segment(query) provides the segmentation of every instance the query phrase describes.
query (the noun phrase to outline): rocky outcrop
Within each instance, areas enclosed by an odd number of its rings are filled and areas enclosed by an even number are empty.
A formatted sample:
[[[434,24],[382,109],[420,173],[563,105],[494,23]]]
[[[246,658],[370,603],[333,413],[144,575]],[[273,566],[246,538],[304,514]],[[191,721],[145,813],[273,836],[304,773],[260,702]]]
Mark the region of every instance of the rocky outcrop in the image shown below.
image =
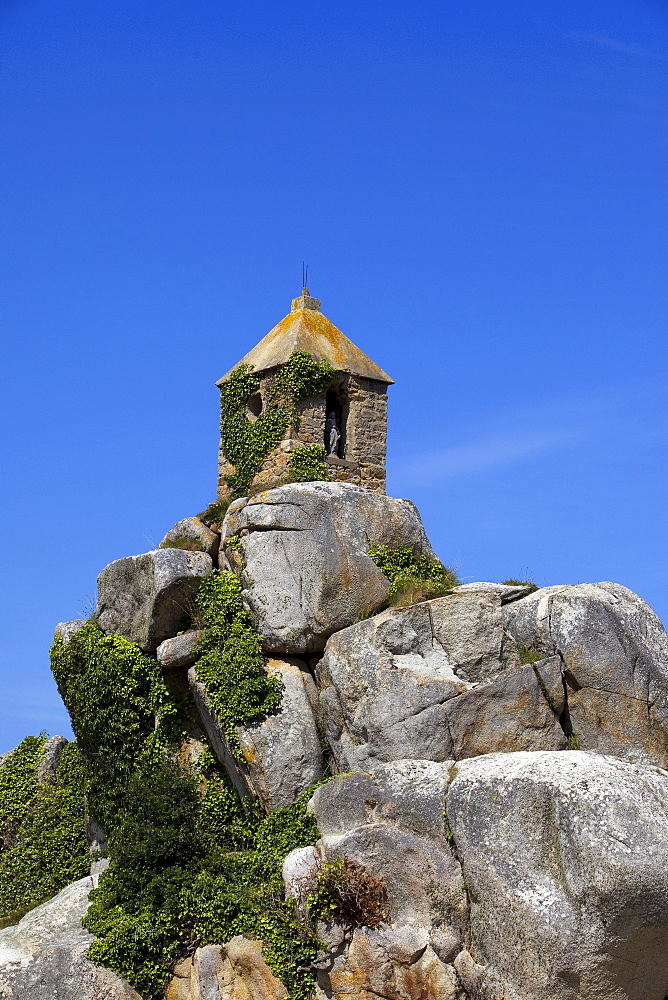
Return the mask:
[[[433,554],[416,508],[410,501],[393,499],[349,484],[316,482],[288,485],[233,503],[223,525],[223,545],[232,536],[239,536],[238,549],[241,556],[243,593],[267,652],[297,655],[321,651],[330,635],[379,610],[388,598],[389,583],[368,555],[370,545],[412,545],[418,554]],[[228,558],[236,565],[236,553],[226,548]]]
[[[408,760],[377,768],[371,775],[357,773],[341,775],[317,789],[309,805],[315,816],[322,836],[317,848],[323,861],[347,857],[384,881],[387,895],[387,921],[395,931],[410,927],[420,935],[422,954],[428,943],[441,962],[450,963],[461,949],[467,916],[466,893],[460,865],[450,846],[444,820],[444,802],[452,762],[441,763]],[[324,927],[320,930],[335,956],[341,944],[339,930]]]
[[[517,753],[482,757],[457,764],[447,798],[447,814],[471,901],[471,957],[460,964],[470,995],[486,1000],[502,996],[512,1000],[664,1000],[668,981],[668,773],[593,754],[567,751],[562,753]]]
[[[197,646],[203,634],[203,630],[195,629],[183,632],[172,638],[164,640],[157,648],[156,655],[160,666],[164,669],[177,669],[191,666],[198,657]]]
[[[294,895],[307,874],[335,857],[348,857],[386,884],[388,922],[375,928],[319,923],[318,931],[327,946],[315,964],[323,997],[419,999],[426,997],[484,1000],[665,1000],[668,970],[668,772],[590,753],[537,751],[487,755],[459,762],[400,761],[368,773],[342,774],[317,790],[310,803],[322,835],[315,851],[292,852],[284,866],[287,892]]]
[[[536,671],[532,666],[521,667],[515,643],[505,631],[501,599],[497,592],[473,591],[450,595],[401,610],[387,611],[331,636],[317,669],[323,725],[339,769],[366,769],[380,763],[406,757],[439,761],[502,750],[527,749],[562,749],[567,743],[559,719],[564,702],[559,658],[544,661]]]
[[[178,521],[167,533],[159,544],[158,548],[180,548],[185,550],[206,552],[213,560],[217,558],[220,540],[220,536],[197,517],[190,517]]]
[[[47,740],[44,747],[43,755],[38,768],[37,777],[37,783],[42,784],[57,771],[60,758],[63,748],[68,744],[68,740],[61,736],[57,735]]]
[[[165,1000],[285,1000],[287,992],[284,986],[274,975],[262,957],[262,942],[237,935],[224,945],[208,945],[197,949],[193,958],[181,963],[175,971],[175,976],[166,989]]]
[[[156,657],[170,690],[196,709],[180,749],[180,763],[194,763],[206,740],[241,795],[253,797],[269,812],[283,808],[330,770],[340,773],[317,789],[309,804],[321,834],[317,844],[292,851],[283,862],[284,885],[301,919],[310,921],[319,873],[361,873],[384,892],[381,910],[352,920],[329,899],[328,919],[317,921],[316,1000],[665,1000],[668,993],[668,777],[668,763],[668,638],[656,616],[634,593],[612,583],[542,588],[521,584],[469,583],[438,599],[385,611],[390,584],[367,554],[371,545],[410,545],[417,554],[433,555],[415,506],[344,483],[292,484],[232,503],[223,526],[221,560],[240,575],[245,603],[263,640],[267,672],[281,679],[281,703],[273,715],[225,731],[196,672],[200,632],[186,625],[199,579],[211,570],[218,538],[195,518],[179,522],[155,551],[110,564],[101,575],[97,618],[103,630],[130,638]],[[79,925],[91,880],[82,880],[31,915],[40,929],[35,940],[29,917],[0,936],[0,997],[37,1000],[37,983],[57,1000],[129,1000],[136,996],[126,983],[84,958],[89,936]],[[230,942],[206,941],[176,967],[165,1000],[285,1000],[286,990],[265,963],[261,942],[235,936]],[[40,767],[40,781],[52,773],[64,741],[54,737]],[[96,867],[105,836],[88,822]],[[85,623],[72,621],[57,627],[64,643]]]
[[[115,561],[105,567],[98,578],[98,600],[95,616],[100,627],[105,632],[118,635],[137,643],[144,651],[152,651],[167,638],[171,638],[189,622],[193,607],[193,601],[200,579],[210,573],[213,567],[211,557],[203,552],[192,552],[168,547]]]
[[[81,921],[88,907],[88,895],[94,884],[94,879],[87,877],[66,887],[54,898],[29,912],[17,925],[0,930],[0,996],[5,1000],[112,1000],[140,1000],[139,996],[125,981],[108,969],[93,965],[86,957],[86,952],[94,937],[82,928]]]
[[[625,587],[612,583],[545,587],[505,608],[506,627],[520,645],[559,654],[563,661],[570,722],[582,748],[611,754],[631,760],[668,766],[668,637],[660,621],[644,601]]]
[[[403,761],[377,769],[373,774],[344,774],[317,790],[310,803],[323,838],[318,843],[319,861],[327,862],[344,857],[359,864],[374,877],[383,881],[386,890],[387,920],[376,927],[346,928],[334,922],[318,924],[318,934],[327,947],[316,960],[319,997],[348,997],[352,1000],[387,998],[394,1000],[460,1000],[463,996],[452,961],[461,950],[467,917],[466,891],[459,862],[450,847],[444,820],[444,803],[450,765],[421,761]],[[300,869],[287,858],[284,875]],[[308,859],[294,859],[306,867]],[[288,881],[288,893],[295,887]]]
[[[269,659],[266,665],[267,673],[281,678],[281,700],[278,709],[271,715],[257,721],[236,727],[242,759],[233,754],[223,729],[212,708],[203,686],[197,679],[195,668],[189,670],[189,680],[202,725],[219,760],[242,795],[250,795],[258,799],[268,812],[288,806],[302,791],[323,778],[322,755],[313,706],[317,696],[312,678],[303,662],[296,659]]]

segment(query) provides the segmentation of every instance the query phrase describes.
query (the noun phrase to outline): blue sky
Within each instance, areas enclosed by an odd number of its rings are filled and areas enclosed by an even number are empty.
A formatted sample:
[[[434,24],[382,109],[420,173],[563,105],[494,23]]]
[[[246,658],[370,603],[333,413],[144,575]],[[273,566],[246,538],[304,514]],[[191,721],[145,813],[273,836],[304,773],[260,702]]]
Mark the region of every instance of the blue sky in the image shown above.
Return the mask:
[[[322,299],[324,313],[397,380],[390,392],[388,492],[416,500],[438,554],[467,580],[528,576],[543,584],[615,579],[637,591],[668,621],[666,350],[668,4],[646,0],[479,3],[426,2],[230,3],[223,0],[5,0],[0,5],[0,155],[3,420],[0,752],[38,731],[71,733],[48,669],[48,649],[56,622],[88,615],[94,606],[96,573],[110,560],[150,549],[176,520],[202,509],[215,494],[218,379],[283,316],[300,288],[302,259],[310,263],[310,291]]]

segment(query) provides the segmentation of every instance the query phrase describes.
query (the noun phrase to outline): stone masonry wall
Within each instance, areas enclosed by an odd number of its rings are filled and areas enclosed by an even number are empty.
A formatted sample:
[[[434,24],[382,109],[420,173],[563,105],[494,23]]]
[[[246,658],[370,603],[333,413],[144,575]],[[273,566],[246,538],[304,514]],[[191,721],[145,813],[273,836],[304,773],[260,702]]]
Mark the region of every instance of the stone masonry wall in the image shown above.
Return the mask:
[[[383,383],[346,373],[337,386],[347,401],[347,416],[345,430],[345,458],[327,457],[330,480],[358,485],[385,494],[385,474],[387,415],[387,400],[386,387]],[[264,487],[269,488],[281,485],[289,478],[289,455],[295,448],[306,445],[324,444],[326,413],[326,396],[321,395],[304,400],[298,405],[299,417],[298,427],[289,428],[283,441],[268,454],[259,473],[253,481],[252,488]],[[225,479],[233,470],[220,447],[219,451],[218,474],[218,495],[224,498],[228,493]],[[274,373],[269,371],[262,379],[259,391],[264,409],[269,399]],[[255,419],[249,409],[249,419]]]

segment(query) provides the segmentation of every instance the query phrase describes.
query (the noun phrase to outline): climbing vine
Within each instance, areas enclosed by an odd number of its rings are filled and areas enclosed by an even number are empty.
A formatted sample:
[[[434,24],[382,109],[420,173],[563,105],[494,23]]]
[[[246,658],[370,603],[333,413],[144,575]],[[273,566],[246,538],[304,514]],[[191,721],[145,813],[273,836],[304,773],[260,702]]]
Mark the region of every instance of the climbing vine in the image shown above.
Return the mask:
[[[328,469],[325,460],[325,446],[313,445],[308,445],[295,448],[291,454],[288,467],[291,479],[298,482],[329,481]]]
[[[58,637],[52,648],[52,667],[79,740],[80,778],[79,807],[85,794],[90,815],[103,826],[108,838],[110,864],[93,894],[84,925],[97,937],[89,952],[91,960],[108,966],[128,980],[145,1000],[161,998],[174,962],[192,953],[198,943],[225,941],[240,933],[263,939],[267,962],[288,988],[290,1000],[308,1000],[313,994],[312,962],[318,946],[308,930],[300,926],[292,902],[285,902],[281,872],[282,860],[291,849],[315,843],[318,835],[315,821],[305,808],[312,790],[303,793],[291,806],[265,817],[257,802],[241,801],[229,779],[208,750],[191,766],[187,749],[189,698],[179,702],[166,686],[156,660],[125,639],[104,634],[95,623],[86,624],[65,643]],[[213,574],[202,582],[196,612],[204,632],[197,674],[204,679],[215,711],[227,728],[275,708],[281,695],[279,681],[264,674],[260,642],[243,606],[239,583],[232,573]],[[39,748],[28,743],[25,756],[34,773]]]
[[[178,714],[178,706],[166,687],[156,659],[143,653],[137,645],[119,636],[107,635],[93,622],[89,622],[73,635],[66,644],[59,635],[51,648],[51,666],[62,698],[69,711],[87,773],[86,792],[94,806],[94,817],[109,833],[125,809],[125,790],[143,757],[154,746],[171,741]]]
[[[197,663],[197,676],[205,686],[212,707],[225,729],[232,750],[241,753],[235,726],[274,711],[280,702],[281,683],[279,677],[270,677],[265,673],[261,637],[253,625],[242,600],[240,582],[234,573],[225,571],[212,574],[202,580],[196,599],[196,613],[198,622],[204,630],[198,646],[201,656]]]
[[[266,405],[255,421],[250,420],[246,412],[246,405],[251,396],[259,390],[262,376],[250,365],[241,365],[233,371],[221,388],[221,446],[224,454],[235,470],[226,478],[227,485],[234,497],[245,495],[269,452],[279,444],[289,427],[296,424],[299,418],[297,404],[304,399],[324,393],[339,374],[325,358],[319,361],[305,352],[295,351],[275,375]]]
[[[85,835],[84,816],[83,776],[76,743],[63,747],[56,772],[38,784],[37,773],[47,739],[43,734],[39,737],[26,737],[0,769],[0,926],[16,922],[23,914],[42,901],[51,897],[69,883],[85,875],[90,863]]]

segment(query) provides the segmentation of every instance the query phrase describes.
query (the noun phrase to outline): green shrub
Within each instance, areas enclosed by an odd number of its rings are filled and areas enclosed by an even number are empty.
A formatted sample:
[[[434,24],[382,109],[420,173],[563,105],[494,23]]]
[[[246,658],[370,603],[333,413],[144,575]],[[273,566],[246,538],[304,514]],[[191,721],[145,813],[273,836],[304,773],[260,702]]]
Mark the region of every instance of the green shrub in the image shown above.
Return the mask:
[[[232,501],[230,497],[218,498],[209,504],[205,510],[196,515],[201,521],[209,527],[215,530],[220,530],[226,514]]]
[[[531,581],[527,580],[521,580],[512,578],[507,580],[502,581],[503,585],[512,586],[521,586],[530,588],[530,592],[535,592],[540,587]]]
[[[261,638],[253,624],[241,598],[241,585],[234,573],[224,571],[212,574],[202,580],[196,599],[196,621],[204,633],[198,645],[201,656],[197,663],[197,676],[205,687],[213,709],[225,728],[231,746],[239,752],[238,738],[234,726],[273,712],[280,703],[281,681],[276,677],[269,677],[265,672]]]
[[[90,861],[85,833],[83,773],[76,744],[71,743],[63,748],[56,773],[48,777],[41,785],[37,785],[37,772],[46,737],[27,737],[12,754],[0,773],[0,915],[5,925],[16,921],[31,908],[54,895],[71,882],[84,876],[89,869]]]
[[[109,833],[122,812],[128,784],[147,745],[173,739],[172,730],[177,723],[178,709],[164,682],[157,660],[143,653],[137,645],[119,636],[107,635],[91,621],[73,635],[66,645],[58,636],[51,649],[52,670],[62,697],[71,717],[86,772],[86,792],[92,804],[94,817]]]
[[[44,732],[39,737],[27,736],[12,753],[0,769],[0,850],[4,849],[12,844],[27,808],[37,792],[37,774],[47,738]]]
[[[313,445],[296,447],[290,455],[289,468],[291,479],[296,482],[329,481],[329,475],[327,466],[325,462],[325,446]]]
[[[412,547],[408,546],[389,547],[384,544],[369,548],[369,555],[390,583],[389,601],[392,606],[399,607],[406,606],[421,600],[426,600],[449,593],[459,582],[454,570],[444,567],[441,562],[424,555],[417,555]]]
[[[518,644],[518,650],[520,661],[520,665],[534,664],[545,657],[545,652],[536,647],[527,647],[521,644]]]
[[[389,920],[386,899],[386,889],[384,880],[374,875],[367,868],[345,857],[335,859],[322,865],[319,871],[312,877],[307,894],[307,905],[311,919],[334,920],[349,929],[360,926],[375,928],[382,922]]]
[[[83,923],[97,938],[89,952],[91,959],[118,972],[147,1000],[161,998],[175,960],[193,952],[198,943],[224,942],[238,933],[254,936],[266,943],[265,958],[288,988],[290,1000],[309,1000],[315,987],[310,969],[318,944],[297,919],[293,903],[284,901],[281,867],[285,855],[294,848],[315,843],[318,834],[314,819],[305,809],[312,790],[303,793],[292,805],[266,818],[257,803],[241,800],[209,751],[204,752],[194,767],[188,765],[186,704],[177,703],[166,687],[156,661],[126,639],[105,635],[95,623],[88,623],[65,644],[58,638],[52,648],[52,667],[80,742],[79,809],[86,793],[91,816],[103,826],[108,837],[110,866],[102,875]],[[204,578],[197,601],[197,613],[204,632],[198,671],[224,724],[229,727],[273,709],[280,699],[280,682],[265,675],[260,644],[241,601],[239,582],[232,573],[223,573]],[[34,774],[39,749],[28,743],[26,753]]]
[[[213,780],[227,786],[228,794],[216,795],[220,815],[210,799],[207,804],[208,787],[199,807],[200,841],[193,846],[191,859],[156,870],[152,862],[145,867],[142,885],[127,876],[134,871],[134,850],[132,863],[118,855],[101,877],[99,889],[95,891],[84,925],[99,937],[90,950],[90,958],[119,972],[146,998],[159,997],[170,976],[169,967],[176,957],[191,952],[198,942],[223,942],[240,933],[265,941],[265,958],[277,976],[287,985],[290,1000],[307,1000],[312,996],[314,982],[310,967],[317,950],[317,941],[297,920],[293,902],[285,901],[281,872],[283,859],[292,848],[312,845],[318,837],[317,826],[305,807],[314,789],[307,790],[290,806],[262,819],[256,806],[247,813],[223,776]],[[214,838],[203,830],[212,820],[218,835]],[[138,832],[129,831],[134,840],[146,838]],[[209,770],[212,758],[205,754]]]

